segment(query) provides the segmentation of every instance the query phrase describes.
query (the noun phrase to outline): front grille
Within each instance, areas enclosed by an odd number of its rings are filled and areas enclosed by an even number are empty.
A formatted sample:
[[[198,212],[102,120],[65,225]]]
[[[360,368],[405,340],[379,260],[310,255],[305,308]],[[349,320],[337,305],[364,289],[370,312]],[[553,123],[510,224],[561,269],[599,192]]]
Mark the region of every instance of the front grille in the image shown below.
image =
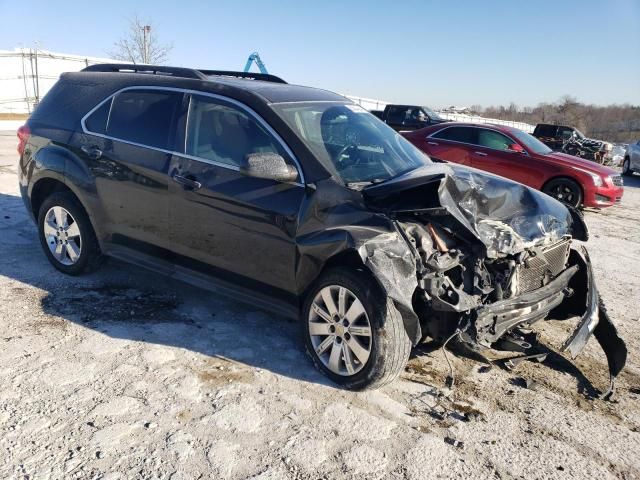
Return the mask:
[[[614,186],[623,186],[623,180],[621,175],[612,175],[611,178],[612,181]]]
[[[523,265],[519,266],[518,276],[519,282],[519,286],[518,290],[520,294],[535,290],[545,285],[563,271],[565,270],[569,252],[570,240],[564,240],[548,248],[539,255],[530,258],[525,261]]]

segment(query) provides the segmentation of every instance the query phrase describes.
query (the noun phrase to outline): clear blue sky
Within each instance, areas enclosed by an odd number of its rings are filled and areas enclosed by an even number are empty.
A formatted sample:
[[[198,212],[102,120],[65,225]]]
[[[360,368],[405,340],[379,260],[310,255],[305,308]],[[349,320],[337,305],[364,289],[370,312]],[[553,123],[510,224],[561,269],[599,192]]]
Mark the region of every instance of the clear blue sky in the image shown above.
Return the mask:
[[[535,104],[541,101],[555,101],[567,93],[585,102],[603,104],[628,102],[640,106],[640,0],[429,1],[409,0],[396,1],[285,1],[217,0],[208,2],[147,0],[64,1],[0,0],[0,50],[40,43],[40,49],[104,57],[127,28],[127,18],[136,13],[142,18],[150,18],[159,38],[174,45],[170,62],[175,65],[225,69],[242,69],[249,53],[257,49],[270,72],[283,76],[288,82],[317,86],[344,93],[399,102],[421,103],[437,107],[452,105]]]

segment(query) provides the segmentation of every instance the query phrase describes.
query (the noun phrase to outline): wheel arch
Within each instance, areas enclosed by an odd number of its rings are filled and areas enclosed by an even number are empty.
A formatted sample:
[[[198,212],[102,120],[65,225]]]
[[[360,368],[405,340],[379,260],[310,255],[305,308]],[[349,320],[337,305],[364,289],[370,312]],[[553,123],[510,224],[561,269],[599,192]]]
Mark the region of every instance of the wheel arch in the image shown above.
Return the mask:
[[[383,294],[387,295],[402,318],[406,331],[414,346],[418,343],[422,337],[420,321],[417,314],[413,309],[413,298],[414,290],[411,295],[403,295],[398,289],[392,292],[382,279],[372,270],[363,257],[361,249],[357,248],[348,232],[345,232],[349,240],[342,244],[343,248],[337,249],[326,256],[321,264],[319,258],[314,258],[310,265],[319,266],[312,275],[304,275],[305,281],[300,290],[301,307],[315,285],[318,279],[331,268],[340,267],[350,267],[364,272],[372,278]],[[396,276],[395,272],[389,272],[386,281],[391,286]],[[411,265],[411,269],[415,269],[415,265]],[[400,238],[399,241],[405,242]]]
[[[52,172],[52,175],[43,175],[34,182],[30,190],[29,200],[30,206],[34,219],[38,220],[39,211],[42,204],[48,197],[55,193],[62,192],[68,192],[75,198],[80,206],[87,215],[91,226],[102,249],[101,235],[100,236],[92,213],[83,200],[76,186],[70,183],[62,176]]]
[[[38,214],[41,206],[45,199],[54,193],[61,192],[71,192],[77,199],[77,195],[59,178],[51,176],[52,177],[43,177],[37,180],[32,186],[30,198],[31,207],[34,218],[38,218]]]

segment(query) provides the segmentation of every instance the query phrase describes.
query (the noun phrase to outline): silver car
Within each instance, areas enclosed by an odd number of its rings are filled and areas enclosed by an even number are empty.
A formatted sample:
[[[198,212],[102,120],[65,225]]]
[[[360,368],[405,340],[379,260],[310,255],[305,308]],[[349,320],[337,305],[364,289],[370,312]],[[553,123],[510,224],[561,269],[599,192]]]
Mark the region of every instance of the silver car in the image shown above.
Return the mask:
[[[631,175],[635,172],[640,172],[640,141],[634,143],[630,143],[627,147],[626,153],[624,159],[623,164],[622,175]]]

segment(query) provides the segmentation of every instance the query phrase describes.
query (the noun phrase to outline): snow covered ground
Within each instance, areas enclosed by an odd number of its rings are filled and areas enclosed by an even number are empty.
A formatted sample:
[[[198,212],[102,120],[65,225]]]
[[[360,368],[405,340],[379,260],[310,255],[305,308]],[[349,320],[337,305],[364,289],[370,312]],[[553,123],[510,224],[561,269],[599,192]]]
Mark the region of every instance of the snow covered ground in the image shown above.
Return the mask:
[[[172,478],[290,479],[351,478],[417,479],[430,478],[640,478],[640,314],[637,309],[640,278],[640,176],[628,180],[623,205],[601,212],[586,212],[593,237],[589,243],[598,283],[612,316],[629,348],[629,363],[619,382],[617,404],[591,400],[585,396],[606,384],[605,358],[593,340],[575,363],[553,354],[544,364],[527,363],[512,372],[460,358],[452,358],[458,385],[452,393],[443,386],[448,370],[441,351],[420,348],[401,379],[378,391],[356,393],[340,390],[319,374],[301,351],[295,323],[113,260],[99,271],[83,277],[67,277],[52,269],[41,252],[34,228],[18,196],[14,132],[0,136],[0,478]],[[546,325],[542,335],[556,348],[572,327],[568,325]]]

